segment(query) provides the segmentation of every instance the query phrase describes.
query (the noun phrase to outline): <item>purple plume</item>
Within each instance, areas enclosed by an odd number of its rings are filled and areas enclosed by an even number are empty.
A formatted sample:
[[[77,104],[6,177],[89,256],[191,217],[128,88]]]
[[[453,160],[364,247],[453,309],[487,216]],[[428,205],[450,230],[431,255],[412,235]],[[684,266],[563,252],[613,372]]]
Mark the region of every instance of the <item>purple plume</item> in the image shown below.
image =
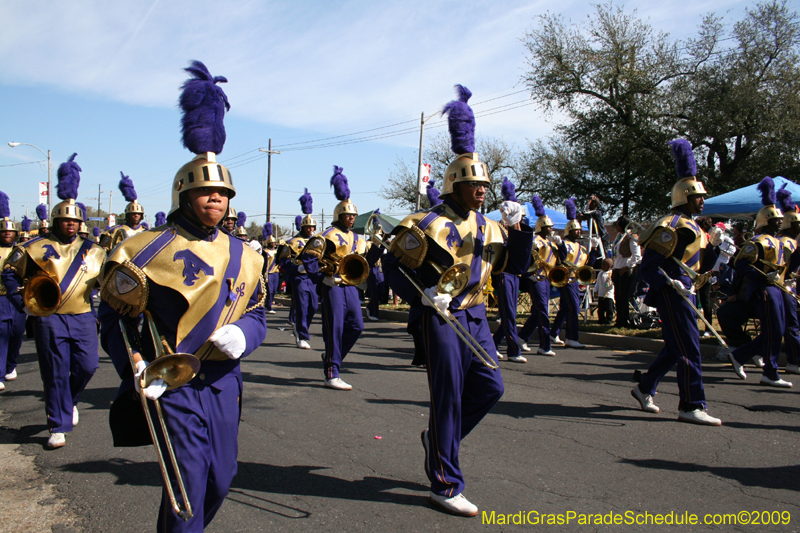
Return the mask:
[[[83,222],[85,223],[87,220],[86,205],[80,202],[76,202],[76,205],[81,209],[82,213]]]
[[[697,166],[690,143],[684,139],[677,139],[669,142],[672,153],[676,161],[676,170],[678,178],[693,177],[697,176]]]
[[[31,220],[26,217],[28,216],[23,216],[22,222],[21,223],[21,227],[23,232],[29,232],[30,230],[31,224]]]
[[[245,212],[241,211],[237,213],[237,216],[236,227],[244,227],[246,222],[246,217],[247,219]]]
[[[475,118],[472,110],[467,103],[472,94],[467,88],[461,85],[455,85],[459,98],[446,104],[442,112],[442,115],[448,114],[448,126],[451,138],[451,148],[455,154],[471,153],[475,151],[475,141],[474,137],[475,129]]]
[[[546,215],[545,209],[541,199],[538,195],[534,195],[531,202],[534,208],[534,211],[537,217],[541,217]]]
[[[575,220],[577,217],[577,211],[574,198],[570,198],[565,201],[566,216],[568,220]]]
[[[39,204],[36,208],[36,212],[38,220],[46,220],[48,216],[47,206],[44,204]]]
[[[504,176],[503,181],[501,188],[501,194],[504,201],[518,202],[515,192],[515,185],[508,178]]]
[[[302,227],[302,218],[304,218],[300,215],[297,215],[295,219],[295,226],[297,231],[300,231]]]
[[[98,237],[100,235],[100,231],[99,227],[96,226],[92,228],[92,234],[94,237]]]
[[[343,173],[343,167],[334,166],[334,173],[329,184],[334,188],[334,194],[339,201],[349,200],[350,196],[350,191],[347,178]]]
[[[273,226],[271,222],[266,222],[263,227],[262,232],[264,239],[268,239],[269,237],[273,235]]]
[[[57,174],[58,179],[57,188],[57,195],[62,200],[75,199],[77,197],[80,180],[80,173],[82,170],[78,164],[74,160],[78,153],[74,153],[67,162],[61,164],[58,169]]]
[[[429,201],[430,206],[434,207],[442,203],[439,197],[441,192],[434,186],[434,179],[430,179],[426,187],[426,194]]]
[[[762,205],[767,206],[776,204],[776,196],[774,188],[774,181],[771,177],[767,176],[761,180],[757,187],[761,194],[761,199]]]
[[[307,188],[305,188],[305,193],[298,199],[301,205],[301,209],[304,214],[308,215],[312,214],[313,210],[313,198],[309,193]]]
[[[121,176],[121,179],[119,183],[119,188],[127,202],[132,202],[138,198],[138,196],[135,190],[133,182],[129,176],[125,176],[123,172],[120,172]]]
[[[155,226],[158,227],[164,225],[166,222],[166,215],[164,212],[160,211],[156,213],[155,218]]]
[[[226,139],[226,135],[223,121],[226,110],[231,108],[223,89],[215,84],[220,83],[227,83],[227,78],[220,76],[213,77],[202,62],[194,60],[188,68],[183,69],[194,76],[183,83],[179,104],[183,112],[182,123],[183,145],[195,154],[208,152],[221,153]]]
[[[786,189],[788,182],[783,184],[781,188],[777,191],[776,196],[778,204],[781,210],[784,214],[790,211],[795,211],[794,204],[792,201],[792,192]]]
[[[0,218],[10,218],[10,201],[8,195],[0,190]]]

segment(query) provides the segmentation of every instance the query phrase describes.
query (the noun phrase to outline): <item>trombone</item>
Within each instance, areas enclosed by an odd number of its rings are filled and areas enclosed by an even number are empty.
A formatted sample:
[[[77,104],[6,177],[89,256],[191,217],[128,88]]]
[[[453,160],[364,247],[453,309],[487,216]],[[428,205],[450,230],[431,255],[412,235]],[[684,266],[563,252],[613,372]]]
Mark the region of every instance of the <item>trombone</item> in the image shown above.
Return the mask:
[[[310,238],[296,258],[301,259],[304,255],[317,258],[320,264],[320,271],[333,276],[339,276],[344,284],[356,286],[367,281],[370,271],[368,261],[358,253],[352,253],[341,256],[334,252],[329,244],[334,244],[319,234]]]
[[[548,280],[554,287],[558,288],[563,287],[572,282],[577,280],[580,284],[589,285],[595,282],[595,271],[591,266],[585,265],[579,267],[570,261],[562,260],[560,265],[553,267],[548,273]]]
[[[448,310],[440,311],[431,298],[426,294],[424,289],[414,275],[405,269],[402,265],[398,265],[399,271],[408,279],[428,305],[434,309],[439,315],[485,366],[493,370],[500,368],[480,344],[459,321],[455,319]],[[471,271],[469,265],[462,263],[457,263],[441,272],[442,268],[429,260],[430,265],[440,272],[440,278],[437,284],[437,292],[455,297],[459,295],[466,287],[470,279]],[[378,221],[378,226],[391,225],[387,222],[382,220],[379,215],[373,214],[368,221],[366,227],[371,239],[376,243],[388,250],[390,245],[378,235],[378,230],[373,227],[373,219]],[[391,229],[385,233],[391,233]]]
[[[62,297],[62,292],[58,281],[52,276],[43,270],[39,270],[24,282],[23,297],[23,301],[30,314],[35,316],[44,317],[52,315],[57,310],[61,303]]]
[[[792,291],[782,282],[778,279],[773,278],[762,270],[753,266],[754,270],[765,278],[768,282],[793,298],[796,303],[800,304],[800,297]],[[766,261],[762,259],[761,262],[773,268],[777,271],[783,267]]]
[[[144,315],[154,344],[156,359],[148,365],[140,378],[140,388],[144,389],[156,379],[163,379],[168,386],[167,391],[190,382],[200,369],[200,362],[194,355],[183,353],[173,353],[164,338],[160,337],[155,324],[149,312],[145,311]],[[190,503],[166,426],[162,409],[159,400],[154,400],[156,411],[164,441],[185,507],[181,509],[176,499],[174,491],[167,472],[167,467],[148,405],[144,394],[140,392],[139,396],[156,452],[163,483],[173,510],[177,516],[187,522],[193,515]],[[125,325],[120,322],[123,338],[132,368],[135,374],[136,364]]]
[[[662,267],[658,267],[659,272],[667,279],[669,284],[675,288],[678,293],[701,320],[708,329],[716,338],[721,345],[726,349],[728,349],[728,345],[720,335],[716,331],[710,323],[706,320],[704,316],[697,308],[691,300],[682,292],[673,286],[676,282],[664,271]]]

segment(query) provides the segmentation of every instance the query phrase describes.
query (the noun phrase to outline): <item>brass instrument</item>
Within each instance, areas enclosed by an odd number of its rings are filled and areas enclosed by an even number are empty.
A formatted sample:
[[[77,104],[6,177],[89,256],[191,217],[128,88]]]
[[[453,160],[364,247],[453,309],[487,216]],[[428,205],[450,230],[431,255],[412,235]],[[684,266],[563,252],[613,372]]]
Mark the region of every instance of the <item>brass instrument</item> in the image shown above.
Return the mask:
[[[339,276],[344,284],[356,286],[360,285],[367,281],[370,271],[368,262],[361,254],[351,253],[340,257],[334,250],[334,244],[324,237],[317,235],[310,238],[297,258],[308,256],[317,258],[320,264],[320,272],[333,276]]]
[[[695,313],[697,317],[701,319],[708,331],[711,331],[721,345],[726,349],[728,349],[728,345],[705,318],[703,314],[699,311],[692,301],[682,292],[676,288],[676,292],[680,295]],[[658,267],[659,272],[667,279],[669,284],[680,283],[674,280],[660,267]]]
[[[584,265],[580,267],[566,260],[562,260],[560,264],[550,269],[548,273],[548,280],[554,287],[559,288],[576,281],[584,285],[594,284],[596,276],[595,271],[590,265]]]
[[[698,290],[709,281],[713,274],[713,271],[708,271],[700,275],[679,259],[673,256],[669,256],[692,281],[693,284]],[[638,243],[638,239],[633,236],[633,231],[636,229],[643,231],[647,231],[645,227],[637,222],[632,221],[624,228],[624,232],[628,234],[632,240]]]
[[[200,369],[200,362],[194,355],[186,353],[174,353],[169,347],[164,337],[160,336],[150,313],[145,311],[144,316],[153,340],[156,359],[146,367],[140,378],[139,384],[141,389],[147,388],[155,379],[162,379],[167,385],[168,390],[184,385],[193,379]],[[157,415],[163,438],[185,507],[181,509],[176,499],[167,471],[167,467],[148,405],[144,393],[139,394],[141,403],[156,452],[163,483],[174,512],[185,521],[193,517],[192,510],[164,419],[163,413],[159,400],[154,400]],[[125,325],[121,324],[123,338],[133,371],[136,373],[136,364]]]
[[[23,292],[23,301],[30,314],[35,316],[44,317],[52,315],[61,304],[62,295],[60,286],[57,280],[53,276],[42,270],[40,270],[25,281]]]
[[[399,271],[408,279],[428,305],[434,309],[439,315],[484,365],[493,370],[500,368],[480,344],[461,323],[455,320],[448,310],[441,312],[413,274],[405,269],[402,265],[398,265]],[[453,299],[466,289],[471,275],[470,265],[463,263],[457,263],[444,270],[442,266],[428,260],[428,263],[441,275],[437,284],[437,294],[449,294]],[[380,215],[373,214],[367,222],[367,229],[373,242],[389,250],[390,244],[379,236],[373,225],[373,219],[377,220],[379,227],[392,225],[381,218]],[[385,233],[391,234],[391,226]]]
[[[787,287],[783,282],[776,278],[774,278],[765,272],[753,266],[753,269],[761,275],[771,284],[790,296],[800,305],[800,297]],[[784,268],[779,265],[761,259],[759,261],[779,272]],[[793,273],[791,277],[795,277]]]

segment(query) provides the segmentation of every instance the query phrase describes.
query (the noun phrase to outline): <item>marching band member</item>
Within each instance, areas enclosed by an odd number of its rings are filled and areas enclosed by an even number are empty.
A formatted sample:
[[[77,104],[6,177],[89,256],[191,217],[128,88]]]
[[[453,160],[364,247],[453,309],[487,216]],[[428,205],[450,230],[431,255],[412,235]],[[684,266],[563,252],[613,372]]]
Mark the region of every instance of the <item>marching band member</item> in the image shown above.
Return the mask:
[[[271,314],[277,313],[272,309],[275,295],[279,289],[279,274],[278,265],[276,261],[276,241],[274,237],[274,230],[271,222],[265,222],[262,232],[264,240],[264,245],[262,251],[262,255],[264,259],[264,264],[262,270],[262,274],[267,284],[267,294],[265,302],[266,313]],[[240,217],[245,214],[240,211],[239,215]]]
[[[89,229],[87,225],[87,221],[86,208],[84,203],[77,202],[78,207],[83,213],[83,220],[80,224],[78,231],[78,235],[84,238],[89,238]]]
[[[759,318],[760,328],[759,335],[750,342],[728,353],[728,357],[739,379],[747,379],[742,365],[757,354],[762,355],[765,365],[762,370],[761,384],[781,388],[791,388],[793,384],[780,378],[778,374],[778,360],[780,353],[781,341],[784,335],[786,313],[782,292],[774,283],[782,283],[784,270],[787,263],[782,243],[776,236],[784,217],[776,205],[774,182],[771,177],[766,177],[759,183],[758,188],[761,193],[763,207],[756,213],[755,236],[743,246],[735,260],[734,268],[748,278],[747,301],[755,310]]]
[[[379,258],[370,268],[370,272],[367,281],[366,295],[368,299],[366,306],[366,315],[368,320],[373,321],[378,321],[380,300],[385,279],[383,274],[381,261]],[[380,215],[380,209],[375,209],[374,214]],[[373,224],[379,226],[378,222],[374,219]]]
[[[306,270],[319,285],[322,302],[323,334],[325,345],[325,351],[322,356],[324,369],[324,384],[327,388],[346,391],[351,390],[352,386],[341,379],[339,375],[342,362],[355,344],[364,328],[358,289],[342,280],[340,276],[327,272],[322,272],[317,257],[302,261]],[[321,234],[340,258],[350,254],[364,255],[366,251],[366,241],[352,230],[357,213],[356,207],[350,200],[350,191],[347,178],[343,173],[343,168],[334,165],[334,172],[330,183],[339,202],[334,209],[334,223]],[[376,245],[367,260],[368,264],[373,264],[381,250]]]
[[[194,76],[184,83],[181,97],[183,144],[197,156],[178,170],[172,187],[172,204],[166,224],[127,239],[111,253],[105,266],[101,310],[102,336],[123,383],[110,415],[115,444],[130,445],[125,434],[136,426],[133,414],[143,415],[138,402],[124,411],[134,388],[150,400],[159,400],[194,516],[184,522],[173,512],[164,490],[156,529],[161,532],[201,531],[211,522],[224,500],[237,470],[238,430],[243,383],[239,361],[258,347],[267,333],[263,306],[264,290],[261,274],[262,259],[254,250],[219,227],[231,199],[236,193],[229,170],[215,161],[226,139],[222,117],[229,106],[225,94],[215,83],[228,81],[211,75],[201,62],[193,61],[187,71]],[[139,313],[151,316],[163,339],[173,351],[194,354],[200,361],[199,372],[187,383],[167,390],[167,385],[161,378],[142,388],[138,380],[152,362],[154,346],[147,326],[142,328],[141,343],[134,342],[135,375],[131,369],[120,326],[137,330]],[[174,472],[170,472],[171,484],[175,485]],[[148,442],[134,439],[137,446]]]
[[[566,338],[563,342],[567,347],[576,348],[584,348],[585,346],[579,342],[579,335],[580,287],[577,279],[572,279],[567,284],[557,288],[560,295],[560,306],[551,328],[552,341],[558,344],[561,327],[565,324],[565,334]],[[568,222],[565,228],[566,235],[558,246],[559,258],[561,262],[567,261],[570,269],[587,265],[593,265],[598,255],[596,247],[590,255],[578,241],[581,235],[581,226],[577,219],[577,211],[574,199],[567,199],[565,205]]]
[[[43,237],[47,236],[49,232],[48,211],[47,205],[43,204],[39,204],[36,208],[36,213],[39,220],[38,229],[38,236]]]
[[[553,222],[546,214],[543,203],[538,196],[534,194],[532,202],[537,219],[534,230],[535,234],[532,245],[532,253],[534,262],[531,266],[531,272],[522,278],[523,289],[531,295],[531,314],[519,332],[519,338],[522,343],[520,348],[524,351],[529,351],[527,344],[535,329],[539,327],[539,347],[536,353],[540,355],[555,356],[556,354],[552,349],[552,345],[564,345],[559,339],[550,339],[551,326],[549,316],[549,299],[551,286],[547,276],[549,269],[556,264],[558,251],[550,239],[552,235]]]
[[[233,235],[236,229],[238,220],[238,215],[234,208],[229,205],[228,209],[222,223],[222,227],[232,235]]]
[[[27,242],[31,238],[30,234],[31,220],[27,216],[23,216],[21,224],[22,231],[18,236],[18,242],[20,243]]]
[[[518,275],[506,272],[502,272],[492,275],[492,284],[496,292],[498,303],[498,309],[502,322],[493,336],[495,351],[499,360],[506,360],[518,363],[526,363],[527,359],[520,354],[520,346],[517,329],[516,318],[520,278]],[[518,203],[515,192],[515,185],[504,176],[501,191],[504,206],[508,202]],[[507,353],[504,357],[498,348],[504,337],[507,344]]]
[[[37,355],[44,388],[46,409],[50,434],[47,445],[51,450],[66,445],[65,435],[78,423],[78,398],[99,366],[99,356],[95,315],[91,312],[91,293],[96,284],[105,255],[104,250],[92,241],[76,235],[86,212],[75,202],[78,192],[81,168],[74,160],[77,153],[58,168],[57,194],[62,201],[54,206],[52,213],[53,227],[47,236],[34,239],[16,247],[6,262],[2,277],[7,293],[17,300],[17,308],[28,307],[27,312],[38,315],[34,320]],[[45,286],[54,282],[60,288],[60,298],[53,310],[43,312],[32,309],[30,302],[23,302],[18,290],[36,274],[50,277]]]
[[[101,237],[100,245],[108,251],[110,251],[118,244],[127,238],[146,230],[146,225],[143,224],[144,210],[143,206],[137,202],[138,196],[133,183],[129,176],[125,176],[121,171],[121,179],[119,183],[119,188],[128,204],[125,209],[125,223],[107,229]]]
[[[696,300],[692,280],[671,257],[681,261],[692,269],[700,270],[706,244],[705,235],[691,217],[702,212],[706,192],[702,182],[696,178],[697,168],[690,144],[685,140],[680,139],[669,142],[676,161],[678,180],[671,192],[672,212],[649,227],[640,237],[639,242],[644,251],[641,269],[643,278],[650,286],[644,304],[657,308],[662,324],[665,346],[631,393],[645,412],[657,413],[661,410],[652,402],[659,382],[677,363],[677,379],[680,399],[678,421],[719,427],[722,421],[707,414],[701,371],[701,357],[696,314],[684,297],[694,304]]]
[[[166,214],[162,211],[160,211],[156,213],[154,227],[158,228],[166,224],[167,220],[166,219]]]
[[[306,188],[304,193],[299,199],[303,216],[296,220],[296,225],[298,233],[285,244],[287,251],[286,255],[280,259],[280,265],[285,273],[288,283],[291,287],[291,296],[292,300],[290,318],[293,323],[297,347],[301,349],[311,349],[308,341],[310,340],[309,327],[318,306],[318,297],[316,285],[310,278],[304,264],[298,257],[310,237],[316,233],[316,221],[312,218],[313,208],[313,199]]]
[[[800,264],[800,248],[796,239],[800,233],[800,213],[792,198],[791,192],[786,189],[786,183],[776,194],[784,217],[780,229],[779,238],[784,248],[784,254],[788,265],[786,271],[791,279],[785,283],[797,295],[796,277]],[[785,372],[800,375],[800,325],[797,312],[798,302],[788,294],[782,293],[784,304],[786,320],[784,339],[787,362]]]
[[[97,243],[99,243],[99,238],[101,233],[99,227],[96,226],[92,228],[92,240]]]
[[[248,238],[247,231],[245,226],[247,217],[244,211],[237,213],[236,227],[235,229],[234,236],[239,239],[247,242]]]
[[[514,202],[506,202],[502,220],[509,228],[507,235],[498,223],[485,218],[478,210],[485,200],[487,186],[491,183],[487,168],[474,151],[474,115],[467,102],[472,93],[458,84],[459,99],[446,105],[442,114],[447,114],[451,136],[451,147],[457,156],[447,169],[441,195],[443,203],[425,212],[410,215],[396,228],[390,251],[384,261],[385,272],[392,289],[411,305],[408,328],[417,327],[425,354],[431,400],[429,426],[421,435],[425,453],[425,471],[431,482],[430,501],[443,510],[461,516],[476,516],[479,510],[463,496],[465,481],[459,465],[459,445],[503,395],[503,380],[499,371],[490,369],[494,361],[480,361],[439,315],[447,313],[461,324],[485,351],[492,355],[494,345],[486,317],[483,288],[492,270],[520,274],[525,272],[529,263],[532,238],[529,228],[521,229],[522,208]],[[440,275],[428,259],[436,262],[469,264],[470,275],[464,290],[453,297],[436,291]],[[401,274],[401,265],[413,271],[427,298],[423,299],[411,282]]]
[[[13,304],[19,304],[19,300],[15,301],[2,284],[0,284],[0,390],[6,389],[4,382],[16,379],[16,362],[24,331],[25,313]],[[10,209],[9,198],[5,193],[0,191],[0,266],[4,263],[11,253],[19,232],[15,224],[10,218]]]

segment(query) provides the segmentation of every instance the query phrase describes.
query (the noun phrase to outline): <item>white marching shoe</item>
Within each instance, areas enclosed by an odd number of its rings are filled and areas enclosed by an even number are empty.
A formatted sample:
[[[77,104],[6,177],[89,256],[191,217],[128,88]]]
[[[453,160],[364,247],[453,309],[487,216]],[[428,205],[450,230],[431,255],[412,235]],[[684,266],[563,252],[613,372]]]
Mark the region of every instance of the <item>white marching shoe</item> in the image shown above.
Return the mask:
[[[0,390],[4,390],[5,389],[5,385],[4,382],[0,382]]]
[[[508,361],[510,362],[521,363],[527,363],[527,359],[524,356],[520,355],[516,355],[518,356],[508,357]]]
[[[506,356],[501,353],[502,352],[496,351],[496,356],[498,361],[502,361],[506,360]]]
[[[732,352],[728,352],[727,356],[729,361],[732,365],[734,371],[739,378],[743,380],[747,377],[745,372],[742,366],[734,357]]]
[[[66,445],[65,433],[56,432],[58,433],[51,433],[46,445],[47,449],[54,449],[62,447]]]
[[[700,425],[715,426],[721,426],[722,424],[720,419],[710,416],[705,409],[697,409],[692,411],[687,411],[679,410],[678,421]]]
[[[77,426],[79,422],[79,412],[77,406],[73,406],[72,420],[73,426]]]
[[[521,343],[520,346],[521,351],[526,352],[530,352],[532,351],[530,347],[528,347],[527,343]]]
[[[800,374],[800,366],[795,364],[787,364],[785,368],[785,372],[787,373],[796,374]]]
[[[564,346],[565,342],[561,340],[558,336],[554,337],[551,336],[551,345],[556,346]]]
[[[766,375],[762,375],[760,382],[760,384],[774,387],[783,388],[789,388],[793,387],[793,383],[782,379],[779,377],[775,380],[770,379]]]
[[[478,515],[478,508],[464,497],[463,494],[459,494],[453,497],[449,498],[431,492],[429,499],[434,505],[447,512],[454,515],[468,517],[473,517]]]
[[[759,355],[757,355],[752,357],[751,360],[752,364],[758,368],[764,368],[765,364],[763,358]]]
[[[648,394],[642,393],[638,385],[635,385],[631,391],[631,395],[639,402],[641,407],[643,411],[653,413],[659,413],[661,408],[654,404],[652,396]]]
[[[267,310],[266,313],[269,314],[276,314],[276,311],[272,310]]]
[[[306,340],[298,339],[296,343],[296,346],[301,349],[311,349],[310,345]]]
[[[348,391],[352,389],[352,386],[341,379],[337,377],[332,379],[325,379],[325,387],[337,390]]]
[[[585,348],[585,345],[577,341],[571,340],[570,341],[569,339],[564,341],[564,343],[567,347],[574,348]]]
[[[18,377],[16,369],[9,373],[4,376],[5,381],[12,381],[16,379]]]
[[[552,350],[550,350],[546,351],[541,348],[537,348],[537,354],[539,355],[552,356],[556,356],[556,353]]]

